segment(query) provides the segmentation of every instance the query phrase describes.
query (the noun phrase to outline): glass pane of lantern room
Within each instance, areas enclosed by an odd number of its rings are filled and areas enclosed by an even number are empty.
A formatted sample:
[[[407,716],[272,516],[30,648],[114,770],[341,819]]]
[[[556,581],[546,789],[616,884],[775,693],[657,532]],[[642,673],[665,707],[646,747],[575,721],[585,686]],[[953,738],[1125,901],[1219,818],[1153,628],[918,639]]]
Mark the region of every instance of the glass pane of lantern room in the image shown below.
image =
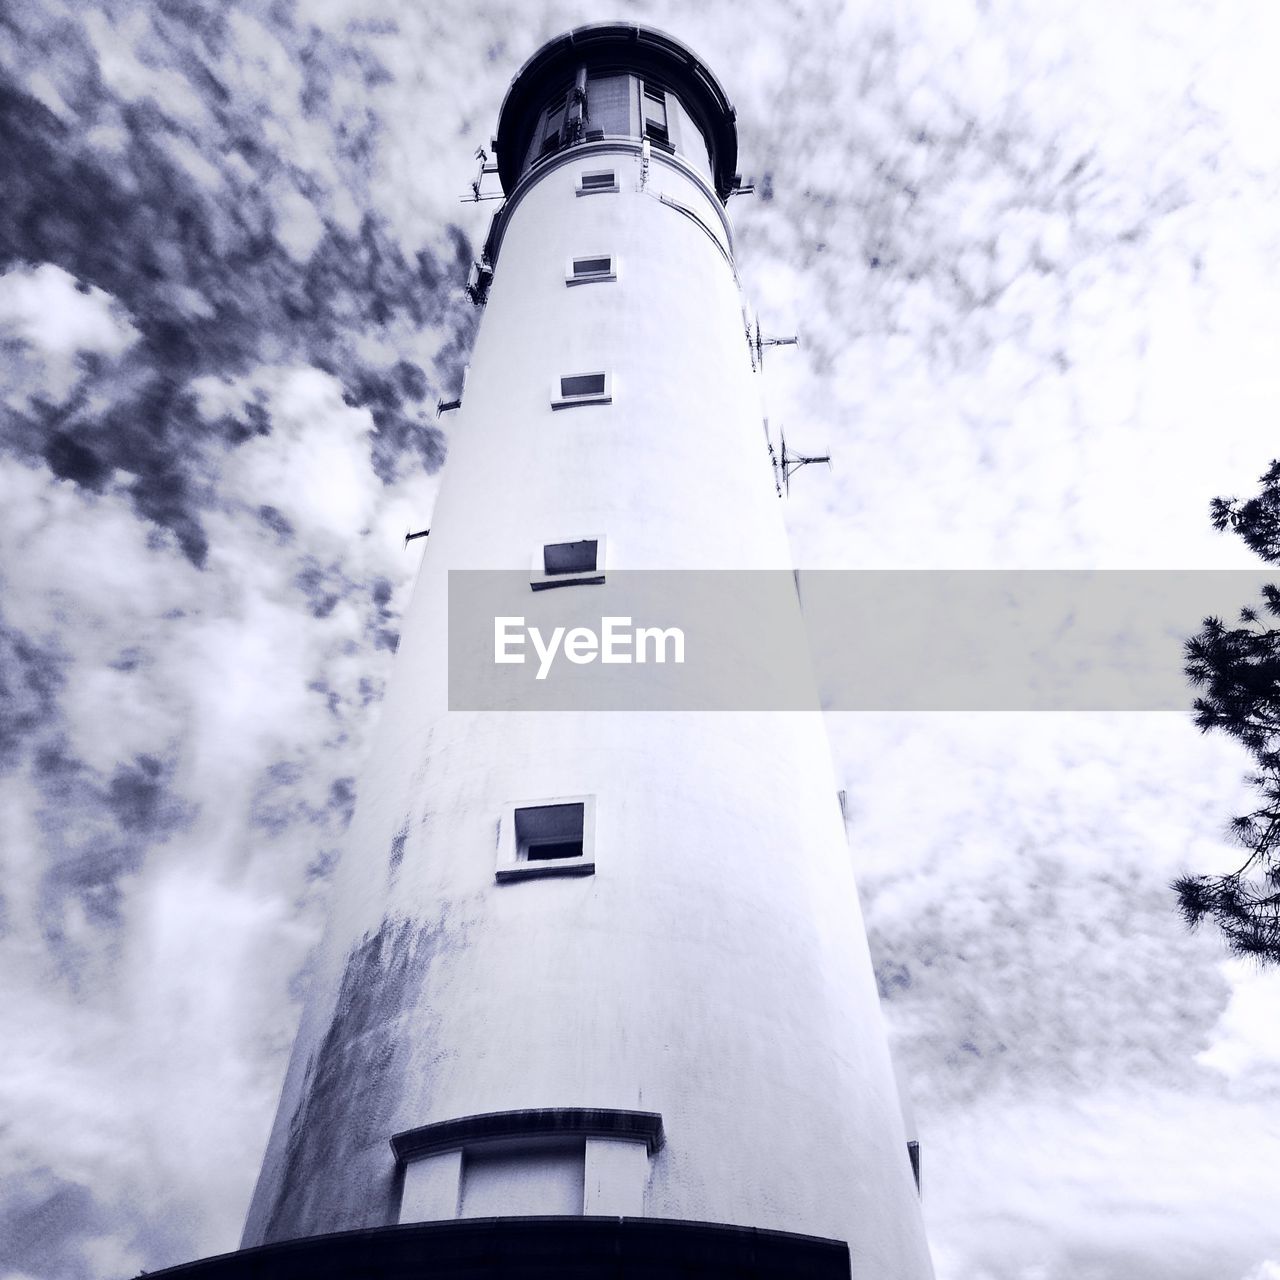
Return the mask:
[[[589,118],[588,130],[592,132],[599,130],[606,135],[631,135],[629,90],[631,77],[624,75],[592,77],[587,84]]]

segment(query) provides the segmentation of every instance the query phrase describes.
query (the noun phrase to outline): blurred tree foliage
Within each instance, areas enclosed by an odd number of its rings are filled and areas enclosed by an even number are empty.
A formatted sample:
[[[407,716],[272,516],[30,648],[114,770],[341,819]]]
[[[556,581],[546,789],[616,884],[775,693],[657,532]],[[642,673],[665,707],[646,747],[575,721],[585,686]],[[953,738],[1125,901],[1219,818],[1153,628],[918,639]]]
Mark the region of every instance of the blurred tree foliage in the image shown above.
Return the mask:
[[[1272,583],[1263,588],[1261,607],[1241,609],[1237,626],[1229,627],[1216,617],[1205,618],[1199,632],[1185,643],[1185,672],[1199,695],[1194,702],[1195,721],[1202,731],[1221,730],[1243,744],[1255,759],[1256,771],[1248,778],[1261,800],[1255,809],[1232,819],[1231,830],[1248,854],[1241,866],[1229,875],[1187,875],[1173,882],[1181,912],[1193,929],[1208,917],[1222,930],[1233,952],[1280,965],[1280,624],[1280,587]],[[1261,478],[1259,494],[1247,500],[1215,498],[1210,505],[1214,528],[1236,532],[1267,563],[1280,563],[1280,460],[1275,460]]]

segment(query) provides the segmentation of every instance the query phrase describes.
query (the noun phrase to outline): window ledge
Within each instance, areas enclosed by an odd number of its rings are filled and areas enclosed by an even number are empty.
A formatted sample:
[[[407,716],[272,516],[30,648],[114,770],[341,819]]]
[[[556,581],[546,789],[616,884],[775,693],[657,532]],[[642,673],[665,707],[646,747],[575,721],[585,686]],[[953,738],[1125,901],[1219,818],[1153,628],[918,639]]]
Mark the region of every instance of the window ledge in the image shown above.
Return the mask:
[[[608,392],[594,394],[557,398],[552,401],[552,408],[557,410],[582,405],[610,404],[613,396]]]
[[[581,857],[525,861],[504,864],[496,867],[496,878],[499,883],[547,877],[578,876],[594,875],[595,861]]]
[[[562,574],[551,576],[544,575],[531,579],[530,584],[532,590],[536,591],[578,585],[596,585],[605,583],[605,574],[601,571],[590,571],[576,574]]]
[[[643,1141],[650,1156],[664,1146],[665,1138],[662,1118],[659,1113],[612,1109],[570,1107],[486,1113],[433,1123],[392,1135],[390,1143],[397,1159],[401,1163],[428,1155],[485,1142],[501,1141],[530,1136],[577,1137],[624,1141]]]

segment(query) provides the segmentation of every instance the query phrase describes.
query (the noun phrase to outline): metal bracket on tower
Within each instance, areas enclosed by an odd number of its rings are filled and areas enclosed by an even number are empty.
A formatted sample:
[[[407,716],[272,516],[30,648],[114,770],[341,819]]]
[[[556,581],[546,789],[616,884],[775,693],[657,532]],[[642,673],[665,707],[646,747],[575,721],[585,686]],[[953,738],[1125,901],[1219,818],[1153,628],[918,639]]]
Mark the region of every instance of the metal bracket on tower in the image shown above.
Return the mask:
[[[494,276],[500,225],[505,205],[491,217],[488,232],[482,248],[480,258],[474,262],[466,287],[466,291],[473,304],[478,307],[487,303],[488,292]]]
[[[737,195],[755,194],[756,189],[756,184],[745,180],[741,174],[735,174],[733,180],[732,186],[728,193],[730,197]]]
[[[487,300],[488,291],[494,275],[494,269],[486,258],[482,258],[473,263],[466,287],[467,294],[475,307],[483,306]]]
[[[782,346],[799,346],[799,335],[788,337],[764,337],[761,332],[759,322],[757,317],[753,346],[753,369],[763,369],[763,351],[765,347]],[[750,334],[747,341],[752,342]]]
[[[562,146],[570,146],[585,140],[589,120],[588,99],[586,90],[587,72],[585,66],[578,68],[575,77],[575,83],[569,94],[562,129]]]
[[[445,412],[456,410],[460,408],[461,404],[461,398],[446,401],[441,397],[437,403],[437,419]]]
[[[410,541],[429,536],[430,528],[416,532],[406,531],[404,543],[406,549]]]
[[[785,432],[780,428],[780,449],[776,453],[769,432],[768,419],[764,420],[766,440],[774,475],[776,493],[781,498],[785,492],[789,498],[791,476],[800,469],[810,464],[825,463],[830,469],[832,464],[830,455],[806,455],[790,452],[785,439]]]
[[[500,191],[496,193],[486,193],[482,191],[485,177],[498,174],[498,166],[496,161],[490,161],[488,154],[482,147],[477,147],[475,154],[479,167],[475,177],[470,185],[471,194],[460,197],[460,202],[477,202],[488,200],[502,199],[504,195]]]

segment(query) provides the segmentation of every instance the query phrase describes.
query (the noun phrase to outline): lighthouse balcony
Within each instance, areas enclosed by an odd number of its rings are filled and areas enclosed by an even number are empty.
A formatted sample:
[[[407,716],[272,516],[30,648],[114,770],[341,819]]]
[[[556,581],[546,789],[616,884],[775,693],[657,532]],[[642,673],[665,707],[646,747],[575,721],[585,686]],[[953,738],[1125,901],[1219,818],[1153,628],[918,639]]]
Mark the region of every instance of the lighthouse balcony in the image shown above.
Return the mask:
[[[850,1256],[846,1243],[817,1237],[720,1224],[644,1218],[550,1216],[471,1219],[362,1230],[275,1243],[207,1259],[148,1275],[148,1280],[484,1280],[669,1280],[850,1280]]]

